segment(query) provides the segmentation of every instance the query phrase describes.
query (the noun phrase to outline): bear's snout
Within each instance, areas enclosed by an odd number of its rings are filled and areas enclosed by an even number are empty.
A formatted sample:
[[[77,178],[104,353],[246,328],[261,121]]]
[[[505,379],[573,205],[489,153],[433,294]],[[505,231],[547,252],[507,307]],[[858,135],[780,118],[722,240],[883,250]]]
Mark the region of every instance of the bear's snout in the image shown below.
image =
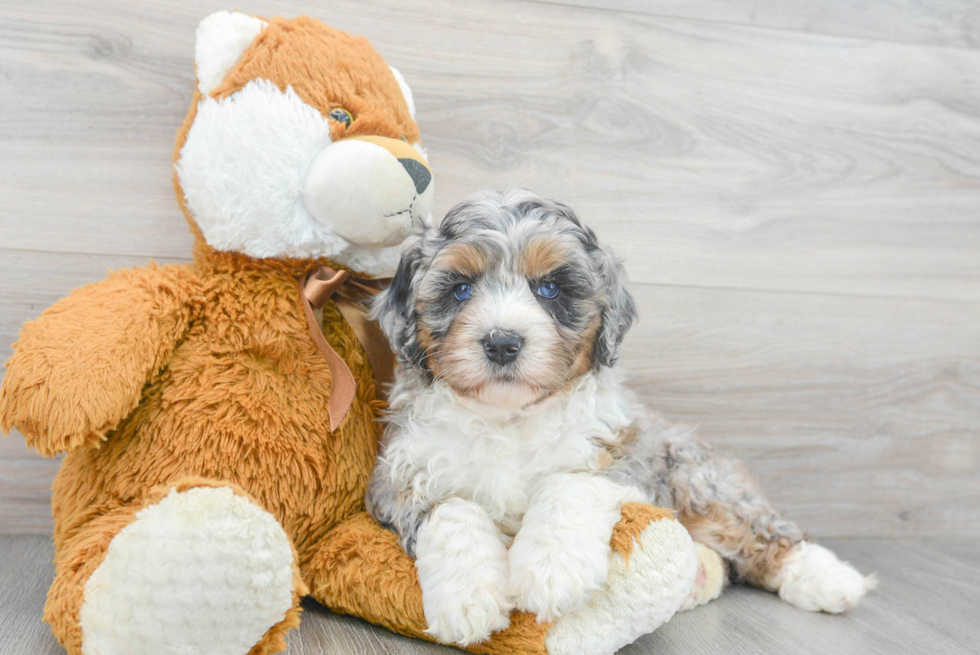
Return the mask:
[[[322,150],[311,165],[305,181],[302,197],[307,210],[317,222],[352,243],[362,246],[390,246],[399,244],[410,234],[413,226],[427,220],[432,208],[433,188],[432,175],[427,162],[416,149],[404,141],[381,136],[357,136],[333,142]]]

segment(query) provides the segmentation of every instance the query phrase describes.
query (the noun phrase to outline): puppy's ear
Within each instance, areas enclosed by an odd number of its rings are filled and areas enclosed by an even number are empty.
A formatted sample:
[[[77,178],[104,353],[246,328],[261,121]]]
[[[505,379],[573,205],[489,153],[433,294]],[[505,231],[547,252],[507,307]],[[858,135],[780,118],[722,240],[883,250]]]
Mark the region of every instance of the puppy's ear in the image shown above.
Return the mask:
[[[598,244],[594,252],[599,264],[599,288],[604,306],[601,313],[601,323],[593,352],[593,362],[595,367],[604,366],[613,366],[618,359],[620,346],[625,335],[638,316],[635,300],[627,288],[627,277],[621,261],[610,251]]]
[[[620,345],[625,335],[638,316],[635,302],[627,287],[627,277],[621,261],[607,248],[600,243],[592,229],[584,225],[572,209],[563,203],[555,202],[553,212],[577,226],[579,239],[592,260],[596,271],[597,280],[596,287],[602,306],[600,327],[593,350],[593,366],[597,369],[601,366],[613,366],[618,359]]]
[[[415,309],[415,297],[417,289],[416,277],[420,274],[420,266],[422,259],[422,239],[419,238],[403,252],[391,285],[377,296],[372,303],[372,317],[377,321],[388,338],[393,351],[400,361],[423,369],[427,369],[424,359],[424,354],[417,341],[417,313]]]

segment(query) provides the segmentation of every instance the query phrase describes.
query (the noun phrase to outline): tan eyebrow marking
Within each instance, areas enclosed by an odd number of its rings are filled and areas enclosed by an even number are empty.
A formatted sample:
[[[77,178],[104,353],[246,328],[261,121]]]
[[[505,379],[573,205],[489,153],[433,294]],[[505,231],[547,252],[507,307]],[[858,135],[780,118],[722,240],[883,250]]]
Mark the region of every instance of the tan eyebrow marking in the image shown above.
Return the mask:
[[[454,270],[469,278],[477,278],[489,269],[494,262],[490,253],[470,244],[450,244],[439,253],[433,260],[433,266],[442,269]]]
[[[534,280],[543,277],[569,260],[569,253],[567,245],[561,241],[552,237],[538,237],[528,242],[522,249],[518,259],[518,264],[521,271],[526,278]]]

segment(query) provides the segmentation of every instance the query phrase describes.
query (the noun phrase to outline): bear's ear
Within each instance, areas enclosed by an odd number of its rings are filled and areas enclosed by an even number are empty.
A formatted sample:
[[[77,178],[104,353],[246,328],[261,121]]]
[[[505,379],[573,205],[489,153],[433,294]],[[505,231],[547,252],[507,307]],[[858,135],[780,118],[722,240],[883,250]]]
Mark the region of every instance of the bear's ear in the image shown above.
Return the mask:
[[[413,120],[415,119],[415,105],[412,91],[403,76],[397,68],[390,66],[390,69],[396,80],[409,109],[410,115]]]
[[[256,37],[268,24],[263,20],[237,12],[220,11],[203,18],[196,31],[195,62],[199,90],[203,95],[207,95],[221,84],[227,74],[238,61]]]

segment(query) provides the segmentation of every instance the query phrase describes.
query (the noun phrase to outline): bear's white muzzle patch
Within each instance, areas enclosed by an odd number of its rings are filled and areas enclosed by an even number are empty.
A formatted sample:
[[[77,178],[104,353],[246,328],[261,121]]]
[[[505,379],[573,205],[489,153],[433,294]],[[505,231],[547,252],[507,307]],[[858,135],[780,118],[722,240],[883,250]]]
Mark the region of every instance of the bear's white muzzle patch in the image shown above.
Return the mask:
[[[349,242],[364,246],[391,246],[399,244],[410,234],[413,226],[422,224],[431,211],[434,192],[431,173],[421,157],[408,144],[383,137],[351,138],[332,143],[323,149],[310,166],[302,193],[303,202],[310,215],[322,226],[330,226],[336,234]],[[406,151],[403,157],[398,157],[400,149]]]

